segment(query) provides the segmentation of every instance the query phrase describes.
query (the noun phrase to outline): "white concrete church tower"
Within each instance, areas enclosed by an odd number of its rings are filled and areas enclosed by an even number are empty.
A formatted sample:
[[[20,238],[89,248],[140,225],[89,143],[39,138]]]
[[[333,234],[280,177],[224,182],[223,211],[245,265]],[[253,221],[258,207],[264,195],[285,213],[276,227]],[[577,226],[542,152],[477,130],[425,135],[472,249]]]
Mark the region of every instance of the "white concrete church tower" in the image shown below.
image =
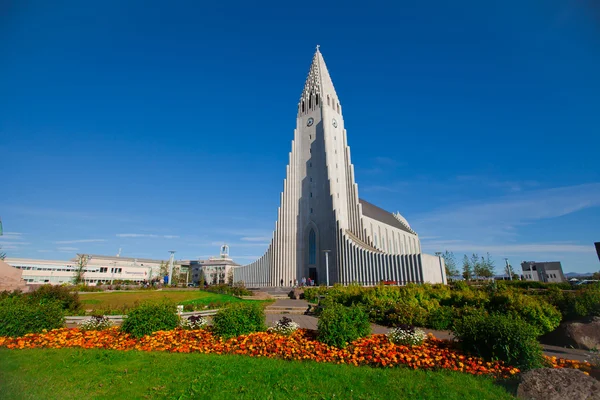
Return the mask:
[[[359,200],[340,102],[323,58],[317,46],[299,103],[295,130],[273,239],[265,255],[255,262],[234,271],[234,281],[245,281],[247,286],[286,286],[305,277],[315,280],[317,284],[324,284],[328,274],[330,283],[348,284],[354,282],[370,286],[385,280],[396,285],[414,282],[446,283],[445,270],[442,258],[421,254],[418,236],[400,214],[392,214],[365,201]],[[325,253],[328,249],[329,256],[327,272]]]

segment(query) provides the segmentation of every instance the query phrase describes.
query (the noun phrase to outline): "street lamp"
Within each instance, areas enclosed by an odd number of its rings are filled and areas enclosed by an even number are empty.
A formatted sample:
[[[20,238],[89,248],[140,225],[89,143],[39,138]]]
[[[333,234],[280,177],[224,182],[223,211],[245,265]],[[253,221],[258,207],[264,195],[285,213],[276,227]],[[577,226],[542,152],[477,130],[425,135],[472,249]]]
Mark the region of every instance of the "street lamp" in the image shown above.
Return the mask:
[[[175,251],[169,251],[171,255],[170,254],[169,265],[168,284],[172,286],[172,282],[173,264]]]
[[[329,286],[329,264],[328,259],[329,261],[329,253],[332,251],[330,250],[323,250],[323,251],[325,254],[326,273],[326,282],[328,288]]]

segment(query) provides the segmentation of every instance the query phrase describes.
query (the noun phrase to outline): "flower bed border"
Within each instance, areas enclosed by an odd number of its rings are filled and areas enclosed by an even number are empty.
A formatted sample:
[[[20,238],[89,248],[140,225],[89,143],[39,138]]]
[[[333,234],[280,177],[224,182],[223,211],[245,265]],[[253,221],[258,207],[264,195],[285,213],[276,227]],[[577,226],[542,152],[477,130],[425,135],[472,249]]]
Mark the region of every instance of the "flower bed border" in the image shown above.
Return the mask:
[[[507,378],[519,373],[519,369],[508,366],[499,361],[488,362],[478,357],[465,354],[459,350],[454,342],[437,339],[430,335],[421,346],[406,346],[392,344],[384,334],[375,334],[352,342],[344,350],[316,341],[316,331],[300,329],[288,336],[265,332],[258,332],[226,340],[216,336],[208,329],[159,331],[139,339],[134,338],[115,327],[100,331],[82,331],[77,328],[63,328],[37,334],[29,334],[18,338],[0,337],[0,347],[11,349],[44,348],[94,348],[127,351],[133,350],[144,351],[163,351],[179,353],[197,353],[232,354],[293,360],[308,360],[338,364],[365,365],[376,367],[389,367],[404,366],[415,369],[426,369],[433,370],[446,369],[478,375],[487,375],[499,378]],[[554,368],[577,368],[588,374],[591,370],[591,365],[585,362],[545,357]]]

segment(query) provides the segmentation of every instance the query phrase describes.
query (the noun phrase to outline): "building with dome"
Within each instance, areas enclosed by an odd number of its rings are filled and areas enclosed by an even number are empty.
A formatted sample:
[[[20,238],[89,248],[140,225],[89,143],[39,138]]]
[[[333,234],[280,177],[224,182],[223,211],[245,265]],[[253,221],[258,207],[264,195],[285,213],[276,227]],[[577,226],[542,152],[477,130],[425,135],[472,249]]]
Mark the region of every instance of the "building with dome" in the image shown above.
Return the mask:
[[[289,282],[302,282],[302,278],[309,278],[317,284],[350,284],[375,285],[381,283],[403,285],[407,283],[446,283],[445,268],[443,258],[422,253],[419,238],[406,219],[398,213],[391,213],[360,198],[352,164],[340,99],[337,94],[322,55],[317,46],[298,106],[296,124],[274,232],[270,245],[263,256],[251,264],[234,268],[234,281],[242,281],[248,286],[287,286]]]

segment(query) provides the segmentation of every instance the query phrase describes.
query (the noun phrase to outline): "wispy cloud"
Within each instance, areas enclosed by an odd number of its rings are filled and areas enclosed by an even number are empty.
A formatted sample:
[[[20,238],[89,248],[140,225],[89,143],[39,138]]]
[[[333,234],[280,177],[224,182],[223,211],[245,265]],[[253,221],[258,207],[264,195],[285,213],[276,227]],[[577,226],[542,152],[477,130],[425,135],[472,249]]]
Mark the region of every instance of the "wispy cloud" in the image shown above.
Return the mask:
[[[220,246],[224,244],[225,242],[230,248],[245,247],[265,247],[265,249],[271,243],[266,241],[262,242],[239,242],[219,241],[214,241],[209,244],[212,246]]]
[[[117,237],[126,238],[162,238],[171,239],[178,238],[181,236],[175,235],[162,235],[150,234],[128,233],[119,233],[121,234],[116,234]]]
[[[71,252],[79,250],[77,249],[79,248],[71,247],[57,247],[57,251],[66,252]]]
[[[258,241],[263,242],[267,242],[271,240],[271,237],[261,236],[256,236],[252,237],[244,237],[240,238],[240,240],[245,241],[255,242]]]
[[[517,227],[539,220],[564,216],[587,208],[600,206],[600,182],[580,185],[524,192],[502,197],[487,201],[464,203],[442,208],[416,217],[411,223],[424,235],[434,235],[448,237],[489,239],[501,237],[515,237]]]
[[[457,240],[450,240],[446,241],[422,241],[422,247],[429,252],[449,250],[454,252],[479,253],[484,253],[489,252],[497,256],[522,255],[545,254],[568,253],[573,253],[590,254],[595,253],[595,249],[593,245],[583,245],[563,243],[533,243],[511,244],[490,244],[490,245],[473,242]]]
[[[79,239],[75,240],[70,240],[56,241],[52,243],[59,244],[68,244],[85,243],[104,242],[107,240],[105,239]]]

